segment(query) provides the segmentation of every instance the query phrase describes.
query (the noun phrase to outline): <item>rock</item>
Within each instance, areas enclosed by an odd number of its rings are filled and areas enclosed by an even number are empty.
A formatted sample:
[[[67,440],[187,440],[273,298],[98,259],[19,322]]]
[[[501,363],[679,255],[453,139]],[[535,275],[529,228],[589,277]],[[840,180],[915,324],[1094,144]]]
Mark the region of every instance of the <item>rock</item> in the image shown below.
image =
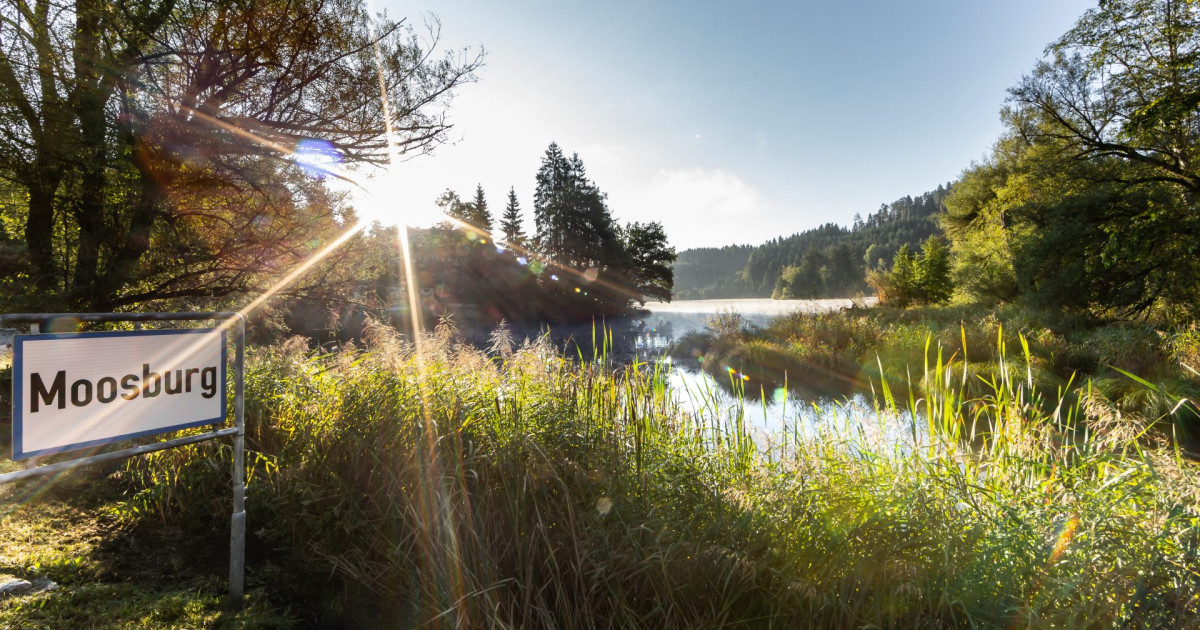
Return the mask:
[[[56,590],[58,587],[57,583],[47,578],[37,578],[32,581],[32,592],[35,593]]]
[[[0,578],[0,597],[23,595],[33,590],[35,586],[28,581],[21,579],[8,577]]]

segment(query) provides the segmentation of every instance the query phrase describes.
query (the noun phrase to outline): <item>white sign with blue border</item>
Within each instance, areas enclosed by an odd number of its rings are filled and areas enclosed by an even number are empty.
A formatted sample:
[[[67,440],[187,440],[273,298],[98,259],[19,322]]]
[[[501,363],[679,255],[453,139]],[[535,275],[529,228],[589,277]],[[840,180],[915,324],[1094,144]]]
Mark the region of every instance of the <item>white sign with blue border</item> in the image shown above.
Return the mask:
[[[13,459],[21,459],[103,445],[124,440],[199,426],[223,424],[226,418],[226,342],[224,329],[189,329],[144,331],[16,335],[13,346]]]

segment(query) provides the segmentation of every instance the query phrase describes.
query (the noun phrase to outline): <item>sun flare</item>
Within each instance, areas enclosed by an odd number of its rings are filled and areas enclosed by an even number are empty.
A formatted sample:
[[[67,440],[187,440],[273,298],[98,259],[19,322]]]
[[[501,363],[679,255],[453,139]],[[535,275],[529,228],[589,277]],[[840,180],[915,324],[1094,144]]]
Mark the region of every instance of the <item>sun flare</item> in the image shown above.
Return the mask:
[[[396,172],[394,167],[388,166],[359,181],[361,187],[356,187],[351,194],[351,202],[358,217],[365,223],[377,222],[385,226],[429,227],[444,218],[442,211],[430,200],[424,203],[412,199],[411,191],[406,189],[403,176]]]

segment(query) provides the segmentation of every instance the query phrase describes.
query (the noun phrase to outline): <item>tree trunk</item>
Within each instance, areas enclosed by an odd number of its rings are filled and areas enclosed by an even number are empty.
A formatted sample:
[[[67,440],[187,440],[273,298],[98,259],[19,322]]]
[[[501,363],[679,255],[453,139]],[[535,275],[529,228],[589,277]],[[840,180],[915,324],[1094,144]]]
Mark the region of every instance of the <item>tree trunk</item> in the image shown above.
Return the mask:
[[[79,127],[80,165],[81,174],[79,195],[74,210],[79,229],[79,239],[76,267],[70,290],[71,297],[78,307],[86,310],[107,311],[111,304],[106,280],[101,273],[101,248],[106,245],[112,246],[106,219],[106,170],[108,166],[106,139],[107,117],[105,107],[110,91],[105,85],[102,63],[104,56],[99,39],[101,4],[93,0],[78,0],[77,5],[77,21],[73,54],[76,77],[74,108]]]
[[[53,249],[54,201],[59,184],[59,177],[41,178],[28,185],[29,199],[29,212],[25,230],[25,238],[33,271],[35,284],[53,291],[58,287],[60,279]]]

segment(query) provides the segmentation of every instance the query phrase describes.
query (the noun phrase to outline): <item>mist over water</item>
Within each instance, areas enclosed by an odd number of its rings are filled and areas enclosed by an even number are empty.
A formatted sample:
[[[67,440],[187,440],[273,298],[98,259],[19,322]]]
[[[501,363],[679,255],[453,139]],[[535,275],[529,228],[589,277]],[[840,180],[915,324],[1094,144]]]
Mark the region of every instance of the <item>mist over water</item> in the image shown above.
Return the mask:
[[[684,300],[667,303],[651,302],[644,307],[651,313],[643,319],[654,329],[675,338],[692,331],[703,329],[709,318],[722,313],[737,313],[747,325],[765,326],[775,317],[798,312],[813,313],[833,312],[854,306],[854,301],[849,299],[787,300],[759,299],[713,299],[709,300]],[[872,306],[878,301],[875,297],[864,299],[865,306]]]

